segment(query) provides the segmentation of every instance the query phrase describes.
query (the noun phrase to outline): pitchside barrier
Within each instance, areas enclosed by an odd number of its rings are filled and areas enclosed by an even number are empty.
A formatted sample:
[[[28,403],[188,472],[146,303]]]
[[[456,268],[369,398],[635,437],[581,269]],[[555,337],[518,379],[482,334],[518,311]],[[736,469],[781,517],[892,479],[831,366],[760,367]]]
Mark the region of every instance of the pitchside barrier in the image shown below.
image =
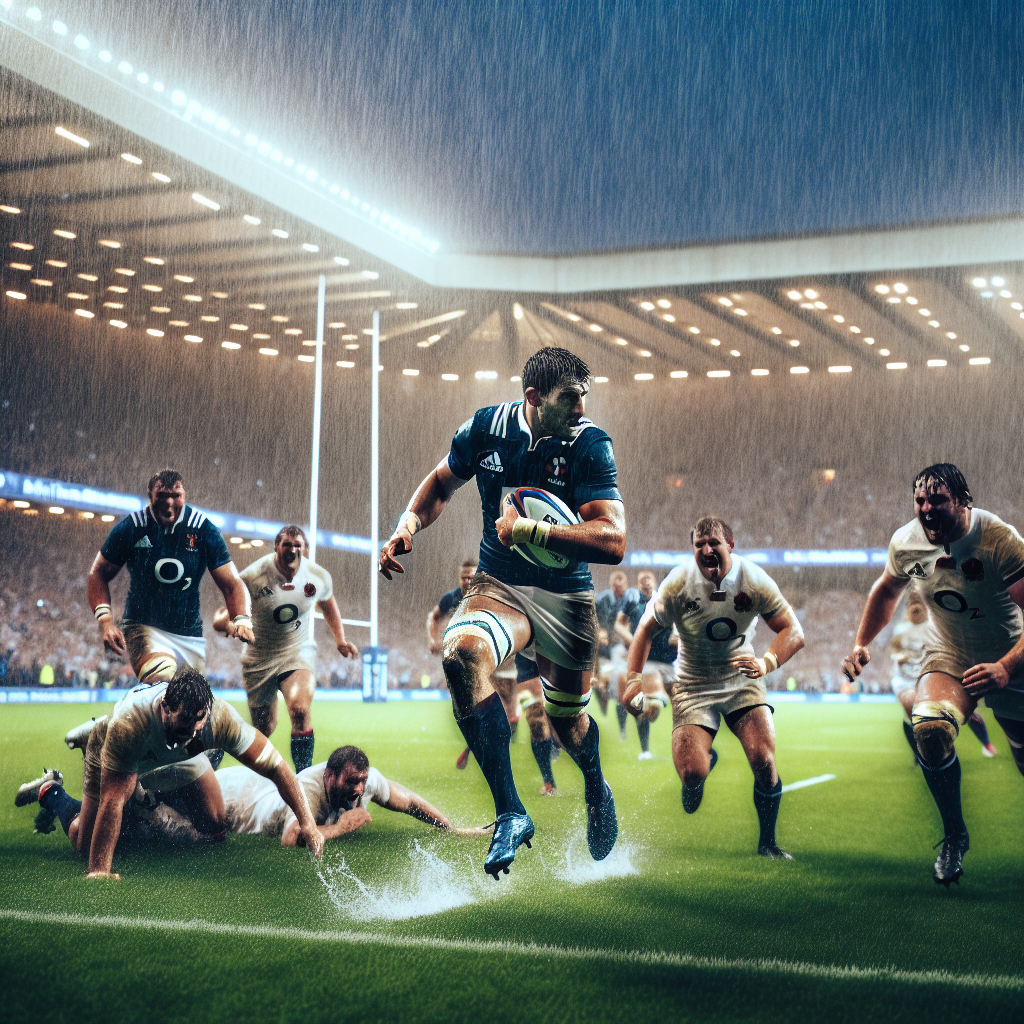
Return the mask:
[[[92,689],[52,688],[0,688],[0,704],[45,704],[60,703],[87,704],[116,702],[126,694],[128,689],[102,688]],[[790,703],[868,704],[896,702],[893,694],[870,694],[812,693],[781,691],[768,693],[768,699],[771,704]],[[389,689],[385,701],[446,701],[450,699],[448,691],[444,689]],[[316,689],[314,701],[367,701],[362,689]],[[214,696],[233,702],[245,702],[246,696],[244,689],[213,689]]]

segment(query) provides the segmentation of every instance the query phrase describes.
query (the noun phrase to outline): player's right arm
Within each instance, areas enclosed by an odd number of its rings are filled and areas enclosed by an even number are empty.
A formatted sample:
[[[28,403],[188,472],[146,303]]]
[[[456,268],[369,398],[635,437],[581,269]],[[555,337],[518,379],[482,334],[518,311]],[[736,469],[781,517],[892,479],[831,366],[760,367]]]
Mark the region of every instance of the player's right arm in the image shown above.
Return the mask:
[[[92,832],[87,878],[110,878],[119,879],[119,875],[111,872],[112,859],[120,833],[124,803],[134,795],[138,774],[115,771],[103,766],[101,772],[99,804]]]
[[[642,674],[650,653],[653,637],[664,627],[656,621],[652,600],[641,619],[628,650],[626,683],[620,694],[620,701],[630,714],[639,717],[643,711]]]
[[[229,632],[230,617],[226,606],[221,606],[217,611],[214,616],[212,624],[214,630],[226,636]]]
[[[892,574],[887,568],[871,588],[856,635],[852,652],[842,661],[842,670],[848,679],[853,681],[870,661],[870,653],[868,646],[893,617],[903,591],[909,583],[909,577],[902,579]]]
[[[441,622],[443,615],[439,604],[434,606],[433,610],[429,613],[426,624],[430,654],[438,654],[441,650],[443,635],[443,631],[441,628]]]
[[[111,599],[109,583],[121,569],[121,565],[108,560],[102,553],[98,553],[89,572],[87,579],[87,595],[90,607],[97,619],[104,645],[119,656],[123,657],[127,654],[124,636],[115,623],[110,603]]]
[[[358,806],[341,814],[335,825],[320,825],[315,827],[325,842],[356,831],[371,821],[371,816],[365,808]],[[298,821],[293,819],[286,827],[282,835],[281,844],[285,846],[297,846],[301,835]]]
[[[636,637],[630,631],[630,622],[624,611],[618,611],[613,630],[616,639],[621,641],[628,649]]]
[[[405,572],[396,557],[412,551],[412,537],[420,530],[428,526],[438,518],[457,489],[468,481],[452,472],[447,457],[423,480],[412,497],[395,530],[380,552],[379,561],[380,572],[389,580],[393,579],[392,572]]]

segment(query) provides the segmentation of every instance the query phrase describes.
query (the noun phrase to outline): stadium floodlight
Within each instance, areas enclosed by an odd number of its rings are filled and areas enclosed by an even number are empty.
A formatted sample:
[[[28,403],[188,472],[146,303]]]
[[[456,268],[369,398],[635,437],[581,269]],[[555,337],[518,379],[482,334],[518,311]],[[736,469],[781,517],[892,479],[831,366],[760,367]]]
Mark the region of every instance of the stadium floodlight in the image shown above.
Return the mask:
[[[751,376],[768,376],[770,370],[761,368],[751,369]]]
[[[418,369],[406,368],[402,370],[403,377],[404,376],[414,377],[419,376],[420,372]]]
[[[852,372],[852,366],[844,365],[828,366],[828,373],[847,373]]]
[[[673,379],[684,379],[688,377],[688,372],[684,370],[676,370],[670,372],[669,376]]]
[[[84,148],[90,148],[90,142],[82,137],[75,134],[60,126],[55,127],[55,134],[72,142]]]
[[[992,360],[988,357],[975,357],[968,360],[969,365],[976,366],[989,365]]]
[[[709,378],[725,378],[731,376],[731,371],[727,370],[714,370],[706,372]]]
[[[133,69],[132,65],[128,61],[123,61],[118,64],[118,69],[122,74],[129,75],[132,73]]]
[[[115,319],[111,319],[108,323],[112,326],[119,329],[124,329],[128,326],[126,322],[119,320]]]
[[[477,370],[474,375],[475,379],[480,380],[496,380],[498,376],[497,371],[489,370]]]
[[[341,361],[337,361],[336,366],[343,368],[352,368],[355,366],[355,362],[343,360]]]
[[[20,214],[21,209],[10,205],[0,205],[0,211],[10,214],[15,215]]]
[[[42,13],[38,8],[33,6],[27,9],[25,13],[27,18],[34,21],[40,21],[42,18]]]
[[[947,366],[947,360],[941,359],[929,359],[926,363],[927,367],[932,368],[938,368]]]
[[[126,152],[121,154],[121,158],[127,162],[136,165],[140,165],[144,162],[142,159],[132,154]]]
[[[440,378],[444,381],[459,381],[459,375],[451,373],[442,373]]]
[[[220,211],[220,206],[221,205],[197,192],[194,192],[191,197],[194,201],[212,210],[216,211]]]
[[[95,314],[91,311],[83,309],[75,309],[75,315],[85,318],[89,319],[94,318]]]
[[[52,233],[56,236],[68,240],[73,240],[78,236],[73,232],[62,229],[55,229]]]
[[[98,55],[99,59],[105,63],[109,63],[112,62],[112,54],[107,50],[101,50]]]
[[[26,294],[11,290],[5,292],[6,296],[16,300],[24,300],[28,297]]]
[[[243,216],[242,220],[251,225],[257,226],[261,224],[261,219],[252,215],[247,214]]]
[[[638,373],[634,375],[634,379],[638,381],[646,381],[654,379],[654,374],[650,373]]]
[[[809,368],[805,366],[794,366],[790,368],[790,374],[800,375],[809,373]]]
[[[350,265],[350,261],[346,258],[338,256],[335,256],[333,259],[334,263],[341,266],[346,266]]]
[[[906,369],[908,365],[906,362],[889,362],[886,364],[886,368],[892,370],[899,370]]]
[[[991,286],[1000,288],[1005,285],[1005,280],[1001,277],[994,277],[990,279]]]

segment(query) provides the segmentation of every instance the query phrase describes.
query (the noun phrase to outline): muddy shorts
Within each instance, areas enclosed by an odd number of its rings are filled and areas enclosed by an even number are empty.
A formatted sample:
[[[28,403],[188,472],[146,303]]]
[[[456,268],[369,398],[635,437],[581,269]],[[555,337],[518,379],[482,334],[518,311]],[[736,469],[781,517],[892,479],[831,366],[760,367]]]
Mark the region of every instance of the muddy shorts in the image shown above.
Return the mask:
[[[767,705],[767,693],[763,679],[750,679],[740,674],[708,685],[687,688],[688,683],[676,681],[671,699],[673,712],[673,730],[689,725],[698,725],[716,734],[721,724],[721,717],[751,706]]]

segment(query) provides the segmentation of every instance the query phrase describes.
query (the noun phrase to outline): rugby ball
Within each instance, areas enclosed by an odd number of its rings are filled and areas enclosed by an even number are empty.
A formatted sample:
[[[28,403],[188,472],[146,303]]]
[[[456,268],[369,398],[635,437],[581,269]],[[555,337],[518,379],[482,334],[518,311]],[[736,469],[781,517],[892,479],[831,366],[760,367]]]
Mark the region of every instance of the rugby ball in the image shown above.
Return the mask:
[[[502,502],[502,514],[510,507],[514,507],[520,516],[555,525],[572,525],[580,522],[578,516],[558,497],[542,489],[533,487],[520,487],[506,494]],[[512,551],[533,565],[545,568],[564,570],[575,564],[575,559],[528,543],[512,545]]]

